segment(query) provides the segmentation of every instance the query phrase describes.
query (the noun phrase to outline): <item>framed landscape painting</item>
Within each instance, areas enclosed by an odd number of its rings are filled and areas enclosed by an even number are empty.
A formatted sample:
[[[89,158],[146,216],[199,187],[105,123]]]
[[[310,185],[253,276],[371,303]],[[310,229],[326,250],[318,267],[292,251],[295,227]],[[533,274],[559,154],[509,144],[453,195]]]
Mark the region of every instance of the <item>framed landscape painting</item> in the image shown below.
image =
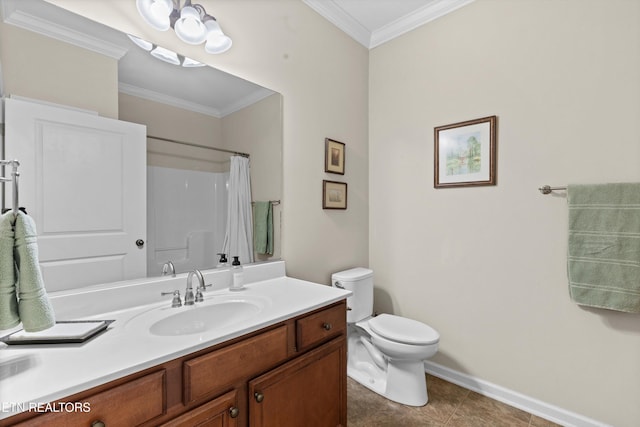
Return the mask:
[[[496,129],[497,115],[438,127],[434,128],[434,187],[439,188],[490,185],[496,185]]]

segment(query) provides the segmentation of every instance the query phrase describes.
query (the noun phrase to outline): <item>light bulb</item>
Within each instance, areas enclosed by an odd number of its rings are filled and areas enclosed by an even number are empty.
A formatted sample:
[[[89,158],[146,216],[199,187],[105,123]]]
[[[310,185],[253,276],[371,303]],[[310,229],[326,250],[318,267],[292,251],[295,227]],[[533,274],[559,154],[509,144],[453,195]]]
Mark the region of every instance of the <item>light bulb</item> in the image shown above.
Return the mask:
[[[135,36],[128,34],[126,35],[138,46],[146,51],[151,51],[153,47],[153,44],[145,40]]]
[[[226,51],[230,48],[232,44],[232,40],[227,36],[223,33],[219,25],[215,19],[210,19],[204,22],[207,29],[207,35],[205,47],[205,51],[212,54],[218,54],[222,53]]]
[[[174,52],[168,49],[164,48],[158,46],[149,53],[156,58],[174,65],[180,65],[180,61],[178,57],[177,53]]]
[[[212,54],[218,54],[223,53],[230,49],[232,45],[232,39],[223,34],[221,35],[216,35],[208,38],[205,47],[205,51]]]
[[[190,6],[186,6],[181,11],[181,16],[175,23],[175,31],[178,37],[185,43],[197,45],[205,41],[206,37],[206,28],[200,19],[199,14],[196,9]]]
[[[192,59],[188,57],[184,57],[184,59],[182,62],[182,66],[185,67],[189,68],[194,67],[202,67],[206,65],[206,64],[200,62]]]
[[[170,15],[173,9],[172,0],[136,0],[136,5],[140,14],[147,23],[155,29],[159,31],[167,31],[170,27]]]

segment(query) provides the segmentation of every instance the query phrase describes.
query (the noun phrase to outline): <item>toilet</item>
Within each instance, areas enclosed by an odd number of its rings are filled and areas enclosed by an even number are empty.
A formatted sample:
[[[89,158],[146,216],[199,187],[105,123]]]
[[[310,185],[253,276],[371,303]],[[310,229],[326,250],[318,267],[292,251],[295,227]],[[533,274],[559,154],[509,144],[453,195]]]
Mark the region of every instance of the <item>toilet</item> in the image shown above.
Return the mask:
[[[348,350],[347,374],[351,378],[375,392],[393,401],[410,406],[424,406],[428,401],[428,397],[425,377],[424,360],[432,356],[438,351],[439,333],[429,326],[418,321],[390,314],[383,314],[373,317],[373,271],[365,268],[354,268],[348,270],[337,272],[332,275],[332,286],[352,291],[352,296],[347,298],[347,310]]]

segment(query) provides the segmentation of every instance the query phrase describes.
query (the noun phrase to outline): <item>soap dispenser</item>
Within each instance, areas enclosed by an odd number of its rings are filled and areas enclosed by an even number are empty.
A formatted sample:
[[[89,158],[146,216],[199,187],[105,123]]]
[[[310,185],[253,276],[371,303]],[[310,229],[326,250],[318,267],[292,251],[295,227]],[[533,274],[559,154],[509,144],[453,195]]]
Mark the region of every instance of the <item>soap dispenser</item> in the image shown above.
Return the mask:
[[[238,291],[244,289],[244,285],[243,268],[239,260],[239,256],[234,256],[231,268],[232,276],[232,283],[229,289],[233,291]]]
[[[227,268],[228,266],[228,261],[225,253],[218,253],[219,259],[218,263],[216,266],[216,268]]]

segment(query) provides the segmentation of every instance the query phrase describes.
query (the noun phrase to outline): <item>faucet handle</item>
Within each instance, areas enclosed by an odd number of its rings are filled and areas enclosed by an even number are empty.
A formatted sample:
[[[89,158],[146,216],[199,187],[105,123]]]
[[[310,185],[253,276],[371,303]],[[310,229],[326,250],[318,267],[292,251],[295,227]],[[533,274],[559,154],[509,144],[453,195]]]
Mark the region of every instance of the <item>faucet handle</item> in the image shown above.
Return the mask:
[[[163,296],[168,295],[173,295],[172,303],[171,307],[173,308],[180,307],[182,306],[182,302],[180,297],[180,293],[179,289],[174,291],[170,292],[161,292],[162,297]]]
[[[203,302],[204,300],[203,291],[205,291],[207,287],[210,287],[214,285],[212,284],[207,284],[209,285],[202,284],[202,286],[198,286],[195,298],[195,302]]]

